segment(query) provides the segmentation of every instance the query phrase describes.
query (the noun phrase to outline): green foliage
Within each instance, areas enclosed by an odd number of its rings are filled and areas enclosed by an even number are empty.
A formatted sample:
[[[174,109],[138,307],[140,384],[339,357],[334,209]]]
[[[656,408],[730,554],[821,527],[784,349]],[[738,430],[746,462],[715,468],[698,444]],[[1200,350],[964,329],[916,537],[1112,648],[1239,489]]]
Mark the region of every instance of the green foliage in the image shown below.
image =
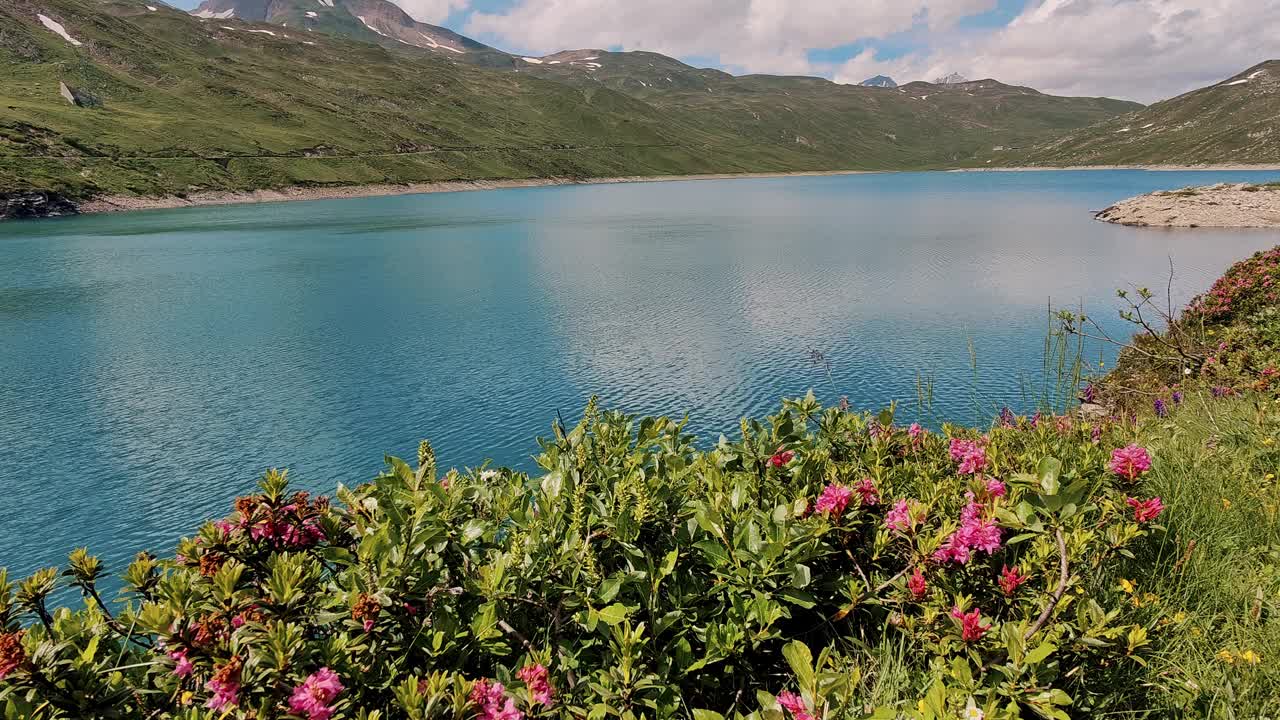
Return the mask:
[[[415,467],[393,457],[373,483],[337,489],[336,502],[289,491],[285,473],[268,472],[258,494],[237,500],[234,513],[181,542],[174,560],[140,556],[125,572],[125,592],[115,615],[95,602],[80,610],[44,608],[59,575],[45,570],[0,595],[7,637],[19,642],[0,686],[9,714],[25,717],[195,717],[206,703],[233,717],[284,717],[297,688],[332,670],[345,688],[329,704],[336,717],[431,718],[498,717],[502,702],[525,714],[586,718],[734,717],[784,718],[778,699],[795,692],[818,717],[952,717],[971,703],[994,717],[1046,716],[1140,708],[1147,701],[1135,683],[1164,637],[1113,580],[1118,567],[1149,555],[1165,533],[1159,525],[1136,523],[1125,498],[1139,490],[1107,470],[1111,448],[1130,443],[1135,429],[1123,424],[1084,425],[1065,417],[1003,422],[984,435],[948,427],[948,437],[894,426],[891,410],[875,417],[820,407],[812,395],[791,401],[764,422],[743,421],[744,436],[700,452],[678,422],[588,408],[581,422],[542,441],[538,477],[498,469],[438,474],[430,444],[422,444]],[[91,598],[103,570],[95,558],[77,550],[65,578]],[[938,558],[970,524],[997,534],[987,547],[975,539],[962,560]],[[533,668],[548,668],[554,700],[540,703]],[[234,681],[233,704],[217,701],[225,682]]]

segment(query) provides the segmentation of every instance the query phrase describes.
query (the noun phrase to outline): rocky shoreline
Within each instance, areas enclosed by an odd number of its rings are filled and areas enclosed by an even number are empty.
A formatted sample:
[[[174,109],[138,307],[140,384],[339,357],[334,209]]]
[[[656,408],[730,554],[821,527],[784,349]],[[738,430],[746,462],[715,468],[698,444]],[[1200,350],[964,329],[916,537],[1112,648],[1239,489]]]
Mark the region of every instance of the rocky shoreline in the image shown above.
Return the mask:
[[[1172,191],[1159,191],[1124,200],[1097,213],[1095,218],[1101,221],[1131,226],[1158,227],[1280,228],[1280,184],[1261,185],[1243,184],[1219,184],[1211,186],[1190,187]]]

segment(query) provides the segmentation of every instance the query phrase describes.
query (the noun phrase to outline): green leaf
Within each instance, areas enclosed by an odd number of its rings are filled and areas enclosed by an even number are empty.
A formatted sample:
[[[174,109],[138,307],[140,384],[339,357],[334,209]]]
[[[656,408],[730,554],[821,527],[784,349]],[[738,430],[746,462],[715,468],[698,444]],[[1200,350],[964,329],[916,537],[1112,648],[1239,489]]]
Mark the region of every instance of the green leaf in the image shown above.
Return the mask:
[[[1057,650],[1057,646],[1049,642],[1044,642],[1027,654],[1025,658],[1025,663],[1029,665],[1036,665],[1042,662]]]
[[[810,609],[816,606],[816,598],[811,594],[805,591],[799,589],[787,587],[779,590],[777,595],[783,599],[791,603],[806,609]]]
[[[1058,459],[1051,457],[1045,457],[1040,462],[1037,469],[1037,474],[1040,486],[1044,494],[1049,496],[1056,495],[1059,489],[1059,477],[1062,465]]]
[[[617,602],[599,610],[598,615],[600,620],[611,626],[615,626],[626,620],[629,611],[627,607]]]
[[[791,583],[793,588],[803,588],[808,586],[811,581],[811,570],[807,565],[798,563],[792,568],[791,577]]]
[[[693,709],[692,714],[694,720],[724,720],[723,715],[709,710],[699,709]]]
[[[783,655],[796,678],[802,690],[806,690],[812,693],[816,681],[811,650],[801,641],[792,641],[783,648]]]

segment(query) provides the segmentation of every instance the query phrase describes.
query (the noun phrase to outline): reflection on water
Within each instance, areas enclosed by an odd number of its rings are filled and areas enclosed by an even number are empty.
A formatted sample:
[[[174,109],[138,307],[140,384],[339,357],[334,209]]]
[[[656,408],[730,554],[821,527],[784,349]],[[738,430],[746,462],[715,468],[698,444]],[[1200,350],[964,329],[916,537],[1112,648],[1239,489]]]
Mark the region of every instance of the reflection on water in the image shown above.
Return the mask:
[[[571,419],[594,392],[608,405],[639,413],[690,413],[692,429],[709,438],[812,387],[829,403],[844,395],[857,407],[875,408],[897,399],[913,420],[917,374],[936,378],[936,419],[969,420],[999,404],[1026,407],[1021,384],[1040,368],[1047,304],[1079,305],[1111,318],[1115,287],[1164,283],[1170,257],[1176,265],[1175,302],[1201,290],[1232,261],[1280,241],[1275,232],[1137,230],[1095,223],[1087,212],[1140,191],[1275,175],[1244,173],[1045,172],[1029,173],[876,175],[547,188],[153,212],[2,226],[0,245],[0,486],[23,503],[0,529],[0,563],[20,572],[60,561],[73,546],[88,543],[117,567],[140,548],[163,549],[202,519],[219,513],[268,466],[288,466],[303,486],[322,491],[371,478],[385,452],[411,455],[420,437],[430,437],[446,464],[475,466],[487,458],[525,468],[557,412]],[[831,360],[831,378],[809,360],[813,349]]]

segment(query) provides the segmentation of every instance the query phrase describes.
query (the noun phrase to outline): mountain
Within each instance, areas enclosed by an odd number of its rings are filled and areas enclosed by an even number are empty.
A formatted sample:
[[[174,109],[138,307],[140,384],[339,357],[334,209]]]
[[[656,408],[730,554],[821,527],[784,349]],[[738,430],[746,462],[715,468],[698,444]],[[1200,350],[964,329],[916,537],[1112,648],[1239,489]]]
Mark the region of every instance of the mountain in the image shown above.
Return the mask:
[[[897,83],[890,77],[882,75],[878,75],[860,82],[860,85],[866,87],[891,88],[898,88]]]
[[[1140,107],[1122,101],[1055,97],[991,81],[951,86],[916,83],[894,90],[839,84],[819,78],[732,74],[694,67],[656,53],[574,50],[541,57],[517,57],[407,20],[377,0],[328,0],[301,7],[290,0],[213,0],[201,6],[202,18],[143,0],[5,0],[0,6],[0,147],[0,192],[45,188],[76,197],[106,194],[158,195],[206,189],[240,190],[314,184],[404,183],[436,180],[878,169],[920,169],[985,164],[993,146],[1029,145]],[[390,37],[395,27],[411,29],[463,53]],[[296,20],[299,12],[332,18],[333,24],[315,26]],[[472,53],[505,61],[468,63]],[[376,1],[382,16],[361,4]]]
[[[937,85],[954,85],[968,82],[966,78],[958,73],[954,73],[935,79],[932,84]]]
[[[191,14],[205,20],[238,20],[254,23],[268,23],[301,31],[328,33],[381,44],[401,44],[420,48],[458,61],[476,65],[502,67],[512,65],[512,56],[447,29],[416,21],[396,5],[386,0],[204,0]]]
[[[1025,155],[1010,160],[1019,164],[1046,165],[1088,165],[1176,163],[1181,164],[1280,163],[1280,60],[1272,60],[1257,65],[1223,81],[1072,132],[1029,149]]]

